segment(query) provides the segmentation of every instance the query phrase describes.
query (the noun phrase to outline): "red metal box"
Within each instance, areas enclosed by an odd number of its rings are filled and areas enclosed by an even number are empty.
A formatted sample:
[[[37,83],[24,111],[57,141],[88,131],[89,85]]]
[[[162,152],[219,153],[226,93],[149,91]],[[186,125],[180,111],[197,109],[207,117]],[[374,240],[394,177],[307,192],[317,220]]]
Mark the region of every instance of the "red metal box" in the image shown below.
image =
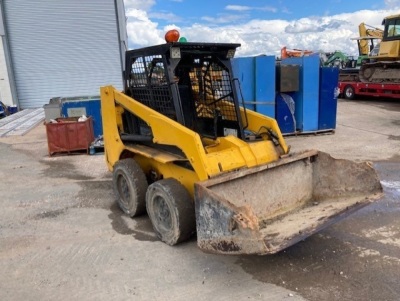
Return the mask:
[[[46,123],[46,129],[48,144],[48,150],[50,156],[56,153],[66,152],[68,153],[80,150],[84,150],[88,151],[90,145],[94,140],[93,126],[93,122],[91,116],[84,121],[78,121],[79,117],[71,117],[67,118],[56,118],[57,123]]]

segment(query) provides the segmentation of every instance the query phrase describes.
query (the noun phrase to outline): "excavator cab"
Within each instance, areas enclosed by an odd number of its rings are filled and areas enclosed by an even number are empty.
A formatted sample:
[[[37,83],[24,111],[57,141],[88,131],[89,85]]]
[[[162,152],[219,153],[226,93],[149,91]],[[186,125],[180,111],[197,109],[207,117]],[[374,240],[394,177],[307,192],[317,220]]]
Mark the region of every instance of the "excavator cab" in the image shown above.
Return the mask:
[[[383,39],[385,40],[383,41],[394,40],[399,40],[400,38],[400,14],[399,16],[395,16],[389,17],[384,19],[382,23],[385,27]]]
[[[398,60],[400,57],[400,15],[393,15],[395,16],[390,16],[386,18],[382,21],[382,25],[384,25],[384,27],[382,39],[377,56],[373,56],[375,60]]]

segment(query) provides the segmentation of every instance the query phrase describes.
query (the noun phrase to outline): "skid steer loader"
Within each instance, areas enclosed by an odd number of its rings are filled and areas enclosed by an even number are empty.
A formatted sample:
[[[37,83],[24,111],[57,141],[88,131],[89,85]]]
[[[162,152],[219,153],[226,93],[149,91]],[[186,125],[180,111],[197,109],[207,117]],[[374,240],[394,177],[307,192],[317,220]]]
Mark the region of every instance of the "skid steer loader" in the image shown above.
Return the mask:
[[[123,93],[110,86],[101,87],[101,101],[106,162],[113,175],[113,184],[120,208],[128,215],[133,217],[147,212],[158,237],[171,246],[186,240],[196,233],[198,245],[204,251],[223,254],[272,254],[290,246],[379,198],[383,192],[375,171],[368,164],[334,159],[327,154],[312,150],[297,154],[289,154],[289,149],[275,120],[246,109],[241,99],[238,81],[232,76],[231,60],[239,44],[189,43],[173,42],[126,52],[125,85]]]

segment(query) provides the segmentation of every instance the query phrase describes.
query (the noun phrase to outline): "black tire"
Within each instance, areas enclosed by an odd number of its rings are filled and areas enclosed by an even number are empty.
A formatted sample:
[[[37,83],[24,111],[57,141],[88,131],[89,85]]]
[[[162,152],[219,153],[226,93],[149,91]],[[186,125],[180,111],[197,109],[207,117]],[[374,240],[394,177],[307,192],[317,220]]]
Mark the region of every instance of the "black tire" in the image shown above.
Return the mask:
[[[146,195],[146,208],[155,232],[160,239],[167,244],[172,246],[189,239],[191,235],[195,232],[195,211],[193,201],[186,188],[175,179],[170,178],[158,181],[149,186]]]
[[[343,91],[344,98],[349,100],[353,100],[355,97],[355,90],[352,85],[349,85],[345,86],[345,87]]]
[[[148,185],[145,174],[140,167],[133,159],[129,158],[118,161],[114,166],[113,171],[113,187],[117,198],[117,202],[122,211],[131,217],[137,216],[145,213],[146,207],[146,203],[145,198]]]

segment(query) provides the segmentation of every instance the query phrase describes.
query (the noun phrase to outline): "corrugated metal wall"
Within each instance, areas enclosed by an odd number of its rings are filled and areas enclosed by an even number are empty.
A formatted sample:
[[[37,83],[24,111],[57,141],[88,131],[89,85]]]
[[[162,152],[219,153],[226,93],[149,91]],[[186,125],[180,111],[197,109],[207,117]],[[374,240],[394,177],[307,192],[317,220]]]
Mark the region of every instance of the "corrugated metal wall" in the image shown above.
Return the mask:
[[[122,90],[122,74],[120,42],[117,15],[116,2],[120,0],[3,0],[3,6],[5,14],[6,33],[8,37],[17,91],[18,102],[21,108],[29,108],[40,107],[49,102],[51,97],[69,97],[89,95],[99,95],[99,86],[111,84]]]
[[[0,100],[3,104],[8,105],[13,105],[13,100],[11,90],[10,79],[7,66],[8,66],[7,61],[5,49],[5,32],[3,24],[3,13],[0,4]]]
[[[0,101],[4,103],[6,105],[13,105],[11,92],[9,79],[7,70],[6,65],[3,43],[2,39],[0,39]]]

